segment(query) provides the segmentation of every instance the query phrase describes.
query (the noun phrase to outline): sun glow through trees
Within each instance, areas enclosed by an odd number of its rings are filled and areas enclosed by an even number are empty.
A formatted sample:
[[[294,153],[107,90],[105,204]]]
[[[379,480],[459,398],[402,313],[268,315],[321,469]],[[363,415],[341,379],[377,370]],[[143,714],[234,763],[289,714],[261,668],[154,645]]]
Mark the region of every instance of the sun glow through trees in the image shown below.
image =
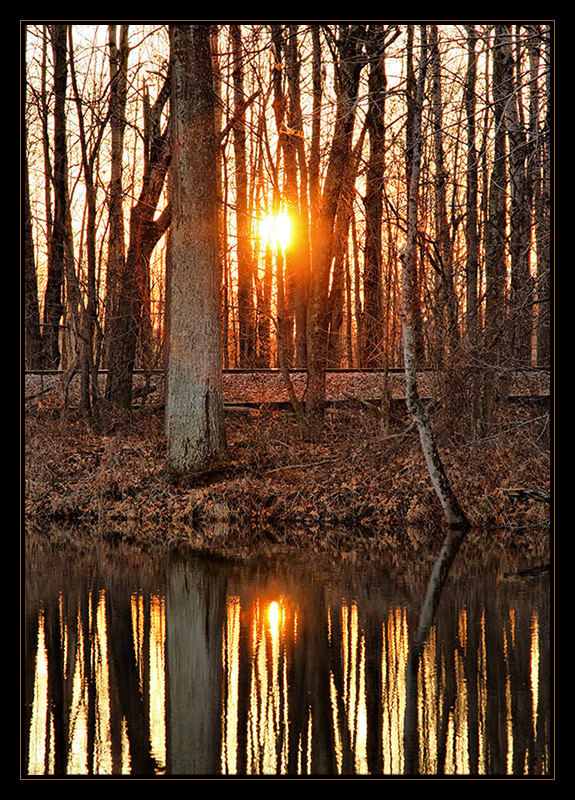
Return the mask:
[[[272,246],[285,250],[289,246],[291,235],[291,221],[287,212],[284,209],[276,214],[271,214],[264,218],[260,223],[260,237],[262,241]]]

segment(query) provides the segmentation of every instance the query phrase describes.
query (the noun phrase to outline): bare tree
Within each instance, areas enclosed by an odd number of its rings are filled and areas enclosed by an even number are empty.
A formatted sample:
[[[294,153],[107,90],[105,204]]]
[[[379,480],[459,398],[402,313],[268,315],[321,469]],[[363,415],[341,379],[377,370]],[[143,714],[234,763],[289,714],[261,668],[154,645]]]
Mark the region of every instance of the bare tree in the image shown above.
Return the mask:
[[[162,127],[162,114],[170,92],[170,79],[168,74],[152,106],[145,102],[144,161],[141,191],[137,201],[131,210],[128,251],[122,269],[119,285],[118,302],[114,304],[108,334],[111,338],[106,398],[118,407],[129,409],[132,404],[132,381],[139,337],[143,328],[150,258],[156,245],[167,229],[171,220],[171,208],[169,203],[156,219],[156,214],[171,158],[169,121]]]
[[[479,243],[478,220],[478,156],[476,142],[476,95],[477,57],[476,48],[477,34],[474,25],[467,25],[467,65],[464,97],[467,129],[466,179],[466,224],[465,228],[466,242],[466,338],[468,346],[473,348],[477,346],[478,326],[478,299]]]
[[[384,351],[384,294],[382,256],[382,230],[385,159],[385,132],[386,128],[385,107],[387,84],[385,65],[385,49],[400,35],[397,26],[389,27],[378,25],[369,25],[366,47],[369,65],[367,123],[369,134],[369,152],[366,170],[366,191],[364,200],[366,224],[364,256],[364,278],[363,283],[365,300],[364,319],[364,347],[365,367],[383,367],[387,362],[387,355]]]
[[[69,198],[68,193],[68,168],[66,130],[66,91],[68,76],[67,25],[52,25],[50,32],[54,56],[54,159],[53,164],[54,200],[54,216],[48,251],[48,274],[44,300],[43,329],[43,361],[46,368],[56,369],[60,366],[61,354],[59,341],[60,325],[64,312],[64,287],[67,261],[70,257],[68,235]]]
[[[108,34],[110,81],[110,99],[109,103],[111,138],[110,180],[108,205],[109,213],[108,257],[106,275],[106,322],[116,316],[119,297],[121,276],[123,272],[125,259],[125,239],[123,205],[123,178],[124,134],[126,123],[127,81],[127,72],[129,55],[128,36],[129,25],[121,25],[118,39],[117,25],[108,25]],[[112,337],[106,337],[107,351]],[[109,361],[109,351],[105,355],[106,366]]]
[[[292,176],[286,192],[292,227],[292,238],[286,253],[288,279],[292,283],[294,324],[295,364],[300,367],[306,365],[307,337],[306,331],[309,284],[310,254],[308,221],[309,217],[309,176],[305,150],[301,101],[300,73],[301,63],[298,47],[298,25],[289,25],[286,47],[286,70],[288,86],[288,109],[287,126],[283,131],[284,144],[289,137],[294,154],[294,160]]]
[[[447,197],[449,174],[445,163],[443,94],[438,26],[434,24],[429,26],[429,38],[431,98],[433,125],[434,175],[434,235],[433,252],[430,256],[435,267],[436,281],[437,315],[436,322],[438,329],[435,338],[435,352],[438,366],[441,366],[453,351],[453,347],[458,338],[457,301],[454,285],[453,240],[448,218]]]
[[[549,367],[551,346],[550,325],[550,146],[549,142],[550,124],[550,77],[551,71],[549,61],[550,32],[547,26],[533,25],[528,27],[528,43],[530,72],[529,113],[530,125],[529,135],[530,143],[529,170],[534,222],[534,234],[536,261],[536,341],[537,365]],[[543,76],[539,75],[543,69]]]
[[[492,91],[494,126],[493,162],[489,178],[488,203],[485,238],[485,304],[483,350],[483,360],[486,366],[483,377],[481,417],[477,424],[486,431],[493,422],[498,384],[500,380],[499,370],[504,359],[507,315],[506,290],[507,189],[508,179],[505,116],[506,104],[509,100],[510,76],[507,71],[505,44],[506,33],[505,26],[496,25],[493,40]]]
[[[220,294],[221,268],[219,257],[217,142],[214,120],[214,98],[209,25],[171,25],[173,155],[170,184],[173,215],[168,276],[168,338],[166,405],[167,469],[172,478],[177,480],[190,473],[209,471],[220,467],[227,457],[221,378]]]
[[[229,26],[232,45],[233,63],[232,71],[234,102],[234,143],[236,202],[238,282],[239,364],[243,368],[253,366],[255,355],[255,340],[253,258],[251,243],[251,230],[248,208],[248,176],[246,156],[246,122],[245,115],[246,107],[244,91],[243,60],[243,48],[240,25],[234,24]]]
[[[24,332],[25,338],[25,363],[29,369],[42,369],[42,342],[40,320],[38,286],[34,248],[34,238],[29,185],[28,149],[26,148],[24,167],[24,290],[25,314]],[[24,141],[26,147],[27,140],[26,133],[27,129],[25,108],[24,113]],[[24,53],[26,50],[26,25],[23,32]]]
[[[78,124],[86,197],[86,246],[87,253],[86,298],[82,311],[80,358],[81,383],[80,388],[80,404],[82,412],[88,416],[99,413],[99,396],[97,366],[94,349],[95,335],[98,323],[98,304],[96,280],[97,259],[96,224],[97,206],[96,164],[99,154],[100,146],[108,120],[107,115],[98,123],[92,137],[88,133],[76,72],[73,49],[72,26],[69,31],[71,81],[78,115]],[[88,139],[92,139],[91,148]]]
[[[408,187],[407,234],[405,247],[402,256],[402,323],[407,405],[418,428],[422,449],[434,489],[442,506],[447,523],[454,528],[464,528],[469,525],[454,493],[443,465],[436,443],[426,407],[419,395],[417,380],[416,313],[418,304],[417,291],[417,275],[415,266],[422,139],[421,128],[425,80],[428,59],[427,34],[426,25],[420,27],[421,37],[421,50],[414,107],[412,134],[411,173]]]
[[[312,266],[307,324],[307,348],[308,382],[306,401],[307,435],[313,438],[322,434],[326,391],[325,376],[327,358],[328,310],[328,294],[331,266],[334,253],[334,232],[338,206],[352,152],[352,141],[360,74],[365,61],[363,52],[365,25],[339,25],[337,38],[334,42],[334,63],[337,100],[336,116],[323,189],[318,211],[316,228],[312,243]]]
[[[505,33],[503,43],[509,92],[505,107],[505,120],[509,143],[509,223],[510,227],[509,240],[511,281],[510,286],[510,355],[520,364],[527,365],[531,364],[531,341],[533,294],[533,286],[530,271],[531,243],[531,201],[528,177],[528,162],[529,150],[523,110],[521,65],[519,49],[522,44],[518,25],[514,42],[511,26],[504,26]],[[514,58],[514,48],[518,55]]]

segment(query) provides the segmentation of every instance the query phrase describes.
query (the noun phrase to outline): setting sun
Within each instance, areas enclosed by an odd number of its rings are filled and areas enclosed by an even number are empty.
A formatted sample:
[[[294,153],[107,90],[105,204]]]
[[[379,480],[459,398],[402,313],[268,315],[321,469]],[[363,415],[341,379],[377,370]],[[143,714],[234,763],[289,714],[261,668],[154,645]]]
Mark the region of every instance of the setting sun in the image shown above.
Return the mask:
[[[269,215],[262,220],[260,224],[260,237],[265,242],[285,250],[288,246],[290,242],[291,230],[291,221],[289,216],[284,209],[278,213]]]

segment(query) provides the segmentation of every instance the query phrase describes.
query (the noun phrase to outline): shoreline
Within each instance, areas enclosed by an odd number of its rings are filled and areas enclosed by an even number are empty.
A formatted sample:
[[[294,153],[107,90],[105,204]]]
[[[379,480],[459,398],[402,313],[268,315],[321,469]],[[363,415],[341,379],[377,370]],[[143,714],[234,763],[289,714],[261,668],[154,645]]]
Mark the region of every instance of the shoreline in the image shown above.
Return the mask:
[[[29,531],[56,527],[99,530],[104,540],[130,542],[143,547],[180,542],[221,555],[271,550],[374,554],[387,549],[417,552],[427,541],[438,542],[445,531],[441,510],[431,487],[416,434],[403,411],[395,415],[387,435],[382,434],[376,412],[359,406],[329,409],[325,441],[314,445],[300,441],[292,412],[275,408],[226,409],[226,425],[231,460],[222,472],[187,486],[171,486],[164,474],[163,413],[151,406],[123,420],[112,432],[98,434],[72,413],[39,406],[27,410],[25,425],[24,526]],[[549,491],[550,460],[532,423],[526,425],[520,408],[510,410],[498,436],[489,442],[467,443],[439,430],[442,458],[472,527],[468,537],[487,547],[497,545],[540,557],[550,550],[550,504],[530,497],[519,499],[507,491],[516,486]]]

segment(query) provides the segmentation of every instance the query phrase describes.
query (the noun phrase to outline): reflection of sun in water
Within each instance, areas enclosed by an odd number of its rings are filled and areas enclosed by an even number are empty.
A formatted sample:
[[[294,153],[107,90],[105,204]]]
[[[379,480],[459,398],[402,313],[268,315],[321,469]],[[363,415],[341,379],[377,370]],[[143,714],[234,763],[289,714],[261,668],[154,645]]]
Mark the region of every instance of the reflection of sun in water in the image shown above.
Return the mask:
[[[291,233],[291,221],[286,211],[282,210],[277,214],[273,215],[269,215],[262,220],[260,224],[260,237],[265,242],[285,250],[289,244]]]
[[[279,605],[276,601],[272,601],[268,609],[268,616],[270,628],[272,633],[276,633],[279,629],[280,617],[280,609]]]

